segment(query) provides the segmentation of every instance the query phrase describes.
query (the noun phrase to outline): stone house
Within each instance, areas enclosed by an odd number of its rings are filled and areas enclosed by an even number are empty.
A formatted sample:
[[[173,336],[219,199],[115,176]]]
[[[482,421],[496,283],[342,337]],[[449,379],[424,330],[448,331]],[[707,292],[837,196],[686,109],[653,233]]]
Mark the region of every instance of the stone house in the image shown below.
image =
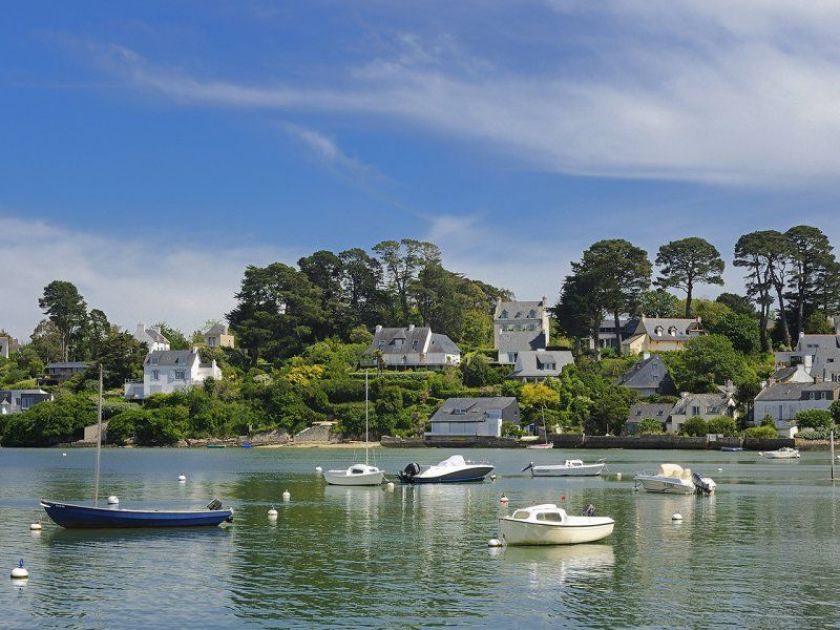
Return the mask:
[[[222,375],[221,370],[217,365],[215,360],[210,363],[202,363],[197,349],[187,350],[165,351],[155,351],[148,354],[144,361],[144,377],[142,381],[129,381],[125,383],[124,396],[129,399],[141,400],[158,393],[166,394],[186,390],[195,385],[203,383],[207,378],[221,379]]]
[[[494,333],[494,347],[497,352],[497,361],[501,364],[515,364],[519,352],[546,350],[549,342],[549,313],[547,305],[547,298],[543,297],[540,301],[498,301],[495,308],[493,321]]]
[[[608,348],[617,349],[615,323],[614,318],[610,317],[602,320],[599,327],[599,348],[604,349]],[[619,320],[619,336],[622,344],[631,337],[632,337],[638,325],[638,318],[621,317]],[[590,349],[595,349],[594,338],[590,336],[589,343]]]
[[[430,419],[431,429],[426,435],[430,437],[467,436],[478,436],[501,437],[502,431],[502,423],[508,421],[518,425],[520,416],[518,403],[516,397],[489,397],[485,398],[453,398],[446,400],[442,406]]]
[[[525,382],[539,382],[548,377],[556,377],[561,374],[564,366],[574,363],[574,357],[570,351],[550,351],[546,350],[534,351],[519,351],[513,370],[508,378]]]
[[[698,394],[682,393],[680,398],[671,410],[670,418],[666,425],[666,430],[671,433],[678,433],[682,425],[685,421],[694,417],[700,417],[707,421],[715,417],[724,416],[737,419],[736,406],[733,391],[726,392]]]
[[[694,337],[704,334],[699,317],[694,319],[680,318],[650,318],[643,316],[635,321],[637,322],[630,337],[623,342],[622,347],[624,354],[638,354],[646,352],[669,351],[675,351],[682,350],[687,342]]]
[[[385,328],[378,324],[372,342],[365,352],[361,363],[362,367],[375,367],[380,356],[385,367],[441,369],[445,367],[460,365],[461,353],[457,345],[446,335],[433,333],[429,327],[417,327],[410,325],[406,328]]]
[[[167,338],[163,336],[159,327],[148,327],[142,323],[138,323],[135,332],[132,334],[134,339],[141,343],[145,343],[149,352],[160,351],[166,351],[170,350],[170,344]]]
[[[234,348],[234,336],[230,334],[228,325],[223,323],[216,323],[203,333],[204,343],[210,348]]]
[[[674,407],[674,403],[646,403],[642,402],[633,404],[630,409],[624,428],[624,433],[628,435],[632,435],[636,434],[639,423],[648,418],[653,419],[661,423],[663,431],[670,419],[671,411]]]

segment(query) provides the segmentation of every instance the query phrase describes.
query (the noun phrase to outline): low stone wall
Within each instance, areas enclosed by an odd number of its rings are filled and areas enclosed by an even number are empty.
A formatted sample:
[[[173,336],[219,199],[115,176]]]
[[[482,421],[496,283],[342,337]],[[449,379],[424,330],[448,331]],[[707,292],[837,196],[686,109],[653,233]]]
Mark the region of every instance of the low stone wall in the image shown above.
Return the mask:
[[[607,449],[612,448],[643,449],[677,449],[704,450],[709,446],[706,437],[688,437],[673,435],[652,435],[650,436],[586,436],[583,446],[585,448]]]
[[[334,443],[339,441],[340,436],[333,432],[334,423],[322,423],[313,425],[303,430],[294,436],[294,442],[298,444],[303,443]]]
[[[382,436],[380,440],[380,446],[394,448],[417,448],[426,446],[425,442],[423,438],[404,438],[388,436]]]
[[[523,445],[514,438],[508,438],[485,436],[427,436],[424,440],[425,446],[451,448],[517,448]]]
[[[776,450],[783,447],[796,447],[796,441],[791,438],[759,439],[757,438],[745,438],[743,441],[743,447],[745,450],[760,451],[767,451]]]

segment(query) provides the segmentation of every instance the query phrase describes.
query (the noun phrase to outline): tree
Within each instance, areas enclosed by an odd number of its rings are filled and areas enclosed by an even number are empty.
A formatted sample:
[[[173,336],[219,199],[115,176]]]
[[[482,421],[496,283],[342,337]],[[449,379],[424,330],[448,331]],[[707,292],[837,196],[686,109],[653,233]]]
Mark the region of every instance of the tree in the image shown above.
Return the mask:
[[[821,296],[821,286],[826,270],[836,264],[828,238],[820,229],[811,226],[802,225],[791,228],[783,235],[787,242],[792,269],[788,285],[790,292],[788,299],[793,301],[797,334],[803,329],[808,305],[819,304]]]
[[[736,351],[749,355],[757,352],[760,348],[760,338],[757,320],[751,316],[731,312],[723,315],[712,325],[708,326],[708,331],[728,338]]]
[[[752,301],[749,297],[742,296],[734,293],[725,292],[718,295],[715,301],[726,306],[735,313],[756,317],[757,313],[754,305]]]
[[[646,418],[637,423],[636,434],[639,435],[656,435],[664,433],[663,423],[660,421],[653,418]]]
[[[561,291],[560,300],[553,310],[558,325],[565,334],[575,339],[576,347],[576,354],[581,354],[580,341],[590,335],[593,341],[595,352],[599,351],[600,346],[599,329],[606,312],[604,302],[601,298],[595,275],[580,267],[576,267],[573,262],[573,273],[565,278]]]
[[[734,349],[730,340],[722,335],[709,334],[692,338],[686,343],[683,351],[668,357],[670,367],[678,387],[682,390],[696,392],[704,392],[712,390],[715,384],[723,384],[728,380],[737,381],[743,372],[743,359]]]
[[[560,397],[558,392],[550,387],[543,383],[525,383],[521,390],[520,397],[520,401],[525,408],[531,410],[540,409],[560,403]]]
[[[370,256],[363,250],[359,248],[354,248],[338,253],[342,266],[342,285],[344,298],[348,303],[351,310],[356,316],[359,323],[371,328],[377,324],[387,324],[386,317],[389,310],[386,296],[380,286],[383,276],[382,266],[378,260]]]
[[[639,313],[648,317],[671,318],[679,316],[678,303],[677,297],[662,288],[644,291],[640,296],[638,309]]]
[[[735,437],[738,432],[737,422],[732,418],[727,416],[718,416],[711,418],[708,422],[708,433],[711,434],[722,435],[726,437]]]
[[[804,325],[804,332],[807,334],[834,334],[834,327],[824,310],[818,309],[811,312],[806,319]]]
[[[589,417],[587,423],[587,433],[602,434],[610,432],[614,435],[619,435],[622,431],[628,415],[633,393],[625,388],[611,386],[600,391],[591,404]]]
[[[31,342],[28,347],[34,350],[44,363],[60,361],[64,358],[61,334],[55,324],[47,318],[40,321],[31,335]]]
[[[661,275],[656,282],[665,289],[673,287],[686,291],[686,304],[685,317],[691,317],[691,303],[695,284],[708,284],[723,285],[722,273],[724,269],[724,263],[718,250],[710,243],[699,237],[691,237],[667,243],[660,247],[656,260],[657,266],[661,267]]]
[[[834,423],[832,412],[828,410],[820,409],[803,410],[797,413],[794,418],[794,423],[801,429],[809,428],[817,430],[822,430],[827,431],[831,429]]]
[[[71,339],[82,325],[87,315],[87,305],[75,286],[71,282],[55,280],[44,288],[43,296],[39,300],[39,306],[55,326],[60,335],[62,356],[65,361],[69,361]]]
[[[485,356],[479,353],[471,353],[464,356],[459,367],[464,385],[471,387],[483,387],[487,385],[498,383],[497,375]]]
[[[440,263],[441,255],[439,248],[432,243],[408,239],[403,239],[399,241],[388,240],[380,242],[371,249],[378,255],[384,269],[390,285],[396,296],[399,306],[403,325],[410,322],[409,286],[423,267],[430,263]]]
[[[833,401],[829,409],[832,419],[835,424],[840,424],[840,401]]]
[[[709,427],[707,422],[703,417],[695,416],[685,421],[680,428],[679,433],[682,435],[693,437],[701,437],[706,436],[709,432]]]

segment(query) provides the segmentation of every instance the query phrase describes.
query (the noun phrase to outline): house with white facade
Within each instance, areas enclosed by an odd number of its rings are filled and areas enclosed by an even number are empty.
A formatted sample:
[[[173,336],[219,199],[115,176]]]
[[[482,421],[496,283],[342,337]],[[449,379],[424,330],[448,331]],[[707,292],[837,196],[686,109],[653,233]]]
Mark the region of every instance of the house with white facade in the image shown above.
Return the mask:
[[[24,412],[28,410],[32,407],[42,402],[50,401],[54,399],[53,395],[41,389],[20,389],[16,390],[0,390],[0,415],[9,415]]]
[[[20,346],[17,339],[9,336],[0,336],[0,358],[9,358],[10,355],[18,351]]]
[[[772,418],[778,430],[783,433],[789,433],[791,427],[795,425],[794,419],[798,412],[813,409],[828,410],[833,402],[840,399],[840,382],[824,382],[806,383],[793,382],[769,384],[755,397],[753,407],[753,421],[757,426],[766,417]]]
[[[223,323],[216,323],[203,333],[204,343],[210,348],[233,348],[235,343],[234,336],[230,333],[228,325]]]
[[[446,367],[459,365],[461,360],[461,352],[457,345],[446,335],[433,333],[429,327],[418,327],[411,325],[405,328],[387,328],[377,325],[373,341],[365,352],[361,362],[363,366],[376,367],[379,361],[386,367],[392,367],[440,369]]]
[[[516,397],[487,397],[485,398],[453,398],[446,400],[444,404],[430,419],[431,430],[426,433],[426,437],[477,436],[502,437],[502,423],[506,421],[519,425],[519,406]]]
[[[574,357],[570,351],[553,351],[543,350],[533,351],[529,350],[519,352],[513,370],[508,378],[525,382],[539,382],[549,377],[558,377],[565,366],[574,363]]]
[[[670,411],[670,416],[665,425],[667,431],[671,433],[679,433],[681,427],[689,418],[700,417],[707,421],[717,417],[724,416],[737,419],[736,404],[734,397],[734,387],[730,390],[717,393],[710,393],[696,394],[683,392],[680,398]]]
[[[790,352],[775,352],[774,357],[777,373],[773,375],[776,381],[790,380],[791,375],[796,374],[796,381],[805,382],[803,373],[808,375],[810,382],[825,381],[840,382],[840,335],[803,334],[799,337],[796,347]],[[792,372],[789,368],[796,368],[796,373]]]
[[[677,351],[682,350],[687,342],[694,337],[704,334],[700,318],[657,318],[641,316],[636,322],[629,337],[622,342],[622,347],[624,354],[639,354],[647,352],[668,351]]]
[[[210,363],[202,363],[197,349],[187,350],[163,351],[150,352],[144,361],[144,377],[142,381],[130,381],[125,384],[124,394],[126,398],[134,400],[142,400],[154,394],[166,394],[185,390],[202,383],[208,378],[221,379],[223,373],[214,360]]]
[[[497,301],[494,313],[494,346],[497,351],[497,359],[500,364],[515,364],[520,352],[546,350],[549,342],[549,312],[547,306],[547,298],[543,297],[540,301]]]
[[[135,331],[133,335],[134,339],[141,343],[146,343],[149,352],[162,351],[170,351],[170,344],[167,338],[163,336],[159,327],[148,327],[142,323],[138,323]]]

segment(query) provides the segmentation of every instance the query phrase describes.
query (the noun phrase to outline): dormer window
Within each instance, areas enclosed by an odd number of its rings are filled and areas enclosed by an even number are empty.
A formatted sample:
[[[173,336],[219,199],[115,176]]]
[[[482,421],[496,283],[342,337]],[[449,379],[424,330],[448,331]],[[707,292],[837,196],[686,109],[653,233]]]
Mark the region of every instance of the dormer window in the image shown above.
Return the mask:
[[[671,336],[677,336],[677,329],[675,326],[671,326],[668,330],[668,334]]]
[[[501,313],[501,319],[508,319],[508,312],[507,310],[503,310]]]
[[[656,326],[654,330],[654,334],[657,336],[662,336],[664,330],[662,326]]]
[[[528,317],[532,319],[536,318],[536,313],[533,309],[529,311],[528,316]]]
[[[402,348],[404,339],[395,339],[393,340],[392,341],[392,345],[398,349]]]
[[[515,319],[519,319],[522,318],[522,312],[517,312],[515,316]]]

